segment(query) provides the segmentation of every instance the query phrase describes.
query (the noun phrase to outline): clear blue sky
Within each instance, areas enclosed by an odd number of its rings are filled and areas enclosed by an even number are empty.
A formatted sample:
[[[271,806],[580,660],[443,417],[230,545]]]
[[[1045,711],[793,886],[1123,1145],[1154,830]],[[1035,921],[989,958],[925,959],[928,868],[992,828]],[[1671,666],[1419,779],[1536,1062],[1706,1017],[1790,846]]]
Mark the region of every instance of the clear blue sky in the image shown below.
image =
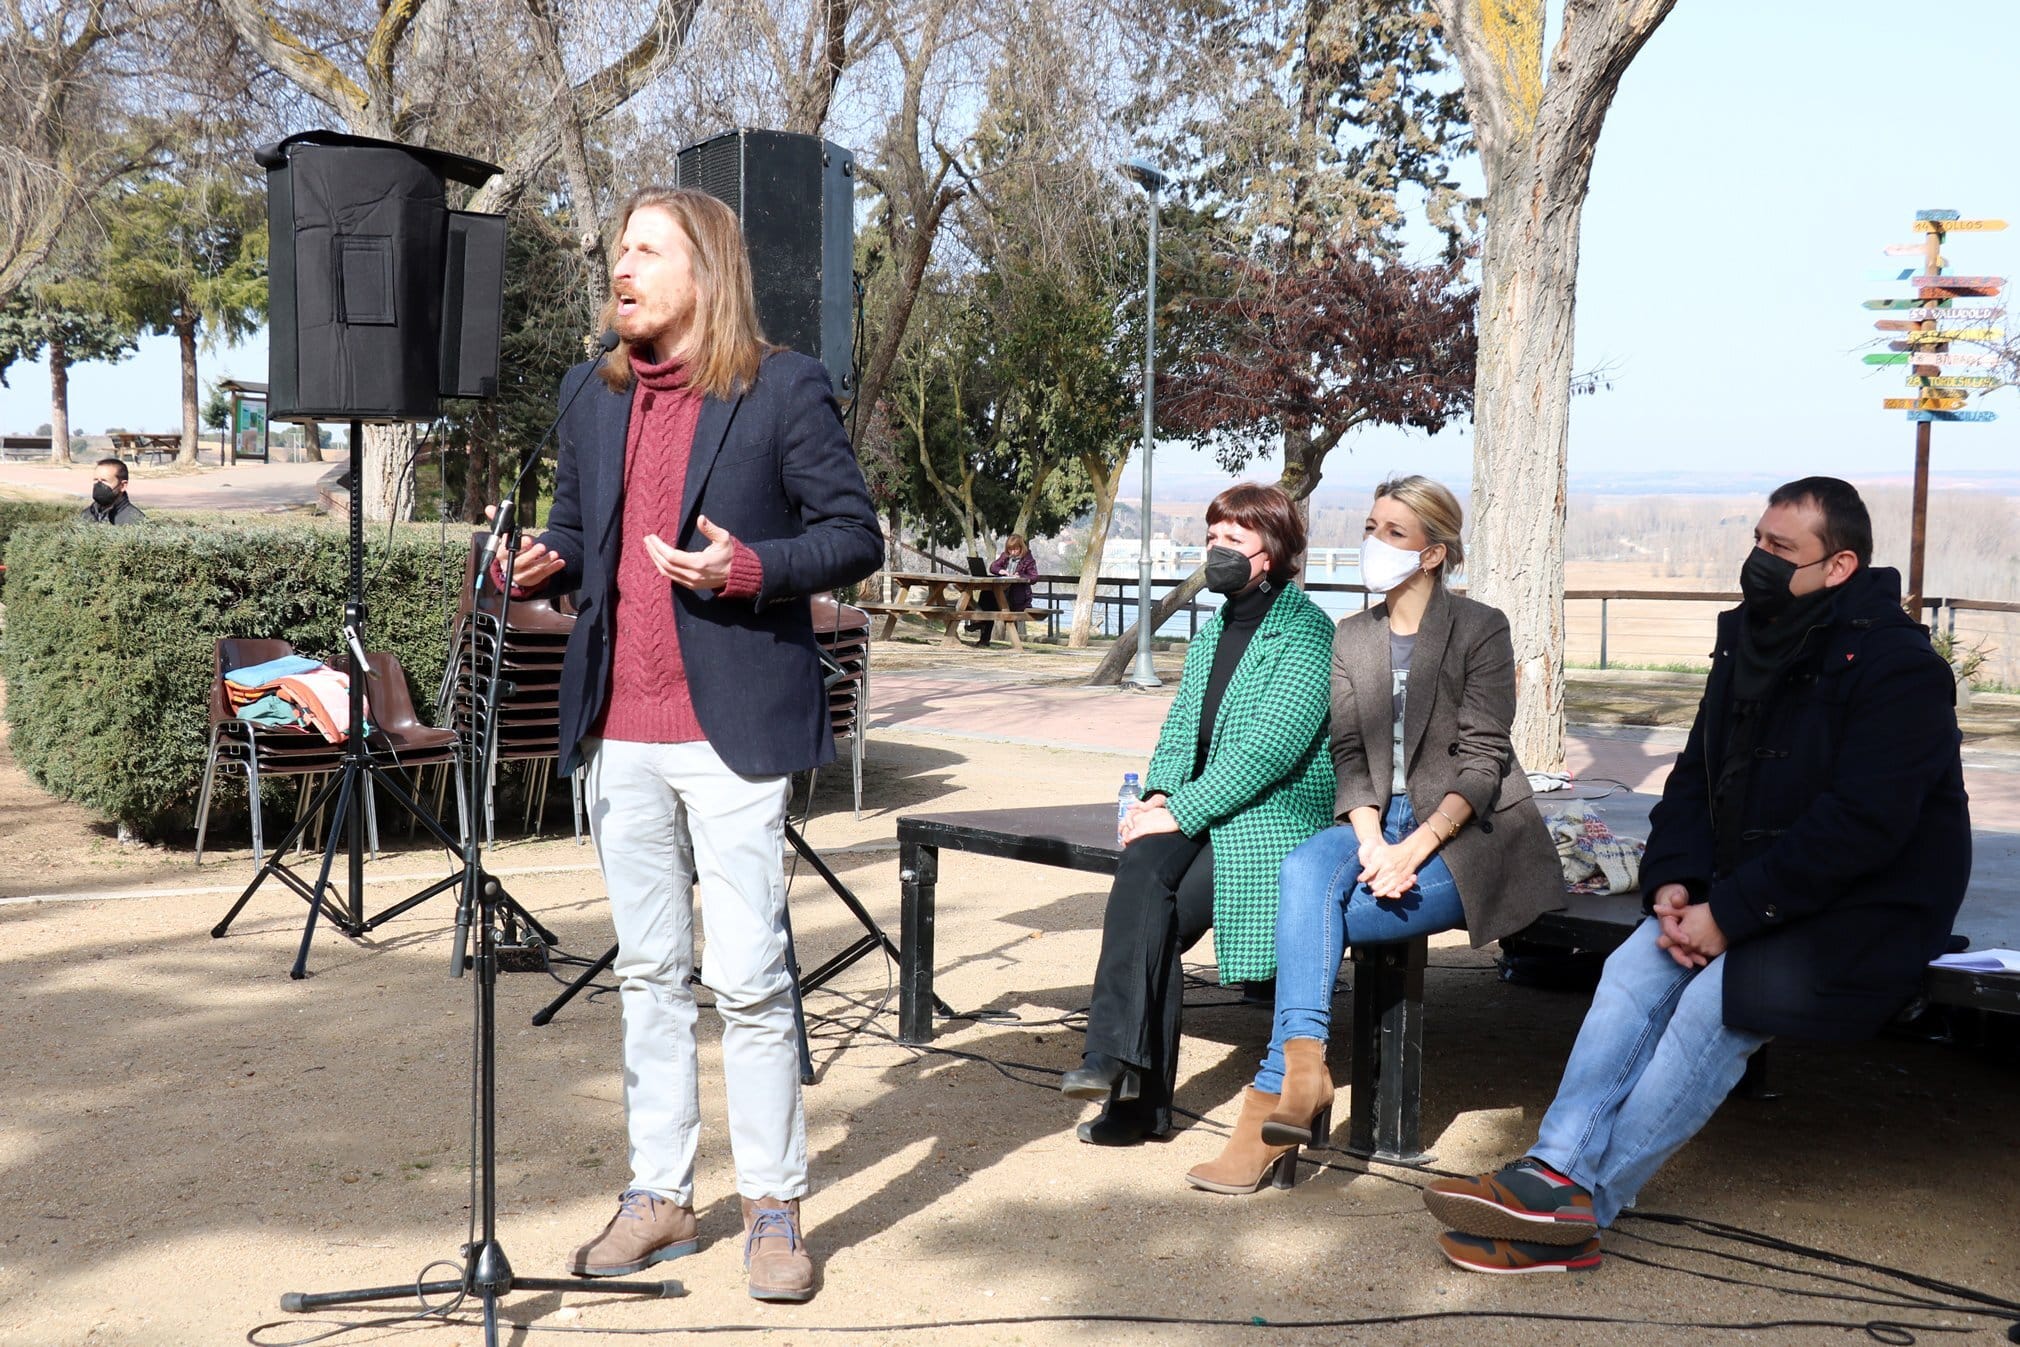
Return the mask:
[[[1682,0],[1628,73],[1605,126],[1584,219],[1577,335],[1578,367],[1615,366],[1614,390],[1576,401],[1570,437],[1573,473],[1679,470],[1896,474],[1912,465],[1912,428],[1878,401],[1904,393],[1899,372],[1875,374],[1857,356],[1875,334],[1861,300],[1906,292],[1864,277],[1892,262],[1880,248],[1910,240],[1913,211],[1937,207],[2014,221],[2008,232],[1953,236],[1947,252],[1954,270],[2012,276],[2020,272],[2020,184],[2010,130],[2020,63],[2020,4],[2012,0],[1953,0],[1921,10],[1896,0],[1763,3],[1758,0]],[[179,422],[173,342],[155,338],[123,366],[82,366],[72,374],[72,424],[81,429],[171,429]],[[1464,425],[1433,439],[1393,432],[1364,434],[1328,476],[1363,481],[1402,466],[1463,482],[1470,470],[1470,429]],[[1982,404],[2002,416],[1995,424],[1938,427],[1934,453],[1938,472],[2020,468],[2020,396],[2006,390]],[[17,364],[0,396],[0,428],[25,432],[48,419],[45,373]],[[264,345],[200,356],[201,376],[265,379]],[[1170,448],[1158,460],[1175,481],[1210,464]],[[1907,57],[1915,43],[1931,43],[1940,57]]]

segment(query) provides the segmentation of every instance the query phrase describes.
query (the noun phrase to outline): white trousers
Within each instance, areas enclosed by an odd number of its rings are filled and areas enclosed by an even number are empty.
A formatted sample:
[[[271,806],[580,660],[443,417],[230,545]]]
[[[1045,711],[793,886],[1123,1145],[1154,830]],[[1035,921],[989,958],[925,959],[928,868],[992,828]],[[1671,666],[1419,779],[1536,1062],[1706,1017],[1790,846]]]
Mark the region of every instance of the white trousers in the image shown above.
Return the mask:
[[[786,777],[746,778],[729,769],[707,742],[667,745],[603,740],[588,752],[586,779],[590,817],[620,947],[614,970],[621,983],[626,1110],[633,1186],[691,1207],[699,1122],[695,995],[689,981],[694,965],[694,891],[698,885],[706,940],[703,976],[720,1014],[730,1139],[741,1195],[797,1199],[807,1190],[807,1148],[785,923],[783,825],[790,784]]]

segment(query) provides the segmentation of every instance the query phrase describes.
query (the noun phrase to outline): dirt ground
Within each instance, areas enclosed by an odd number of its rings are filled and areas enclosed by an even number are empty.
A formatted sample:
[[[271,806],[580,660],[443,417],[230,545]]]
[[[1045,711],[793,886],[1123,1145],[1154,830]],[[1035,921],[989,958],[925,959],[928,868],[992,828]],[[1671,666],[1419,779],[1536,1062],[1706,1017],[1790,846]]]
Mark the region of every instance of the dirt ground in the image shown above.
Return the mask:
[[[952,854],[942,859],[937,988],[960,1012],[928,1052],[897,1046],[891,971],[868,959],[807,1000],[818,1081],[807,1093],[816,1192],[805,1205],[823,1285],[810,1305],[764,1308],[744,1296],[713,1016],[703,1016],[702,1252],[660,1269],[688,1290],[675,1301],[519,1292],[504,1304],[513,1344],[562,1329],[589,1343],[685,1337],[787,1343],[1647,1342],[1860,1340],[1869,1320],[1906,1322],[1917,1341],[2003,1341],[2007,1321],[1843,1260],[1885,1264],[2011,1300],[2020,1298],[2020,1082],[2012,1038],[1963,1025],[1960,1043],[1778,1048],[1772,1101],[1734,1100],[1644,1194],[1643,1209],[1753,1230],[1815,1251],[1771,1250],[1644,1216],[1621,1222],[1602,1270],[1582,1277],[1488,1278],[1458,1273],[1436,1256],[1415,1173],[1327,1152],[1291,1192],[1222,1199],[1188,1190],[1180,1174],[1216,1152],[1267,1028],[1265,1013],[1211,984],[1211,944],[1194,950],[1180,1103],[1202,1115],[1162,1144],[1111,1151],[1076,1144],[1071,1128],[1084,1112],[1054,1092],[1055,1073],[1074,1064],[1105,885],[1089,876]],[[207,933],[251,873],[249,853],[223,850],[198,871],[181,850],[121,846],[78,809],[48,800],[0,755],[0,989],[7,1105],[0,1128],[0,1345],[281,1343],[411,1306],[282,1317],[280,1294],[451,1277],[469,1223],[469,1088],[473,981],[448,978],[452,904],[436,898],[357,942],[320,931],[305,982],[286,977],[305,908],[278,887],[263,889],[223,941]],[[528,1017],[559,990],[546,976],[513,973],[498,988],[500,1237],[521,1275],[558,1275],[567,1250],[599,1229],[626,1180],[614,996],[586,997],[537,1030]],[[1438,1168],[1470,1172],[1518,1153],[1531,1136],[1583,1011],[1584,997],[1502,983],[1489,954],[1441,939],[1429,970],[1423,1131]],[[862,819],[851,818],[840,772],[822,779],[806,835],[895,935],[898,888],[894,819],[902,812],[1110,798],[1124,759],[883,730],[871,736]],[[591,851],[563,838],[502,844],[489,857],[509,889],[579,954],[598,953],[611,937]],[[803,869],[792,888],[801,959],[810,966],[858,934],[843,906]],[[370,865],[374,911],[444,873],[441,857],[409,849]],[[449,1323],[364,1327],[337,1341],[480,1343],[466,1306]],[[1343,1036],[1332,1069],[1348,1076]]]

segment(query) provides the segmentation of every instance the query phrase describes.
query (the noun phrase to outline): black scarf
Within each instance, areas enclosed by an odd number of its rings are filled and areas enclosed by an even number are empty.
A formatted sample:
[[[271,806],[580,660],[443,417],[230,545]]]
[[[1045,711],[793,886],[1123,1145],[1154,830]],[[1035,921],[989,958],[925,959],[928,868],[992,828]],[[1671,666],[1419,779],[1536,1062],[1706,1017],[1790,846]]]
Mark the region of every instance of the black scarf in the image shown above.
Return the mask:
[[[1775,679],[1796,659],[1810,630],[1828,619],[1828,610],[1836,599],[1835,588],[1825,588],[1794,598],[1773,622],[1757,622],[1744,605],[1741,610],[1732,688],[1735,703],[1757,703],[1766,697]]]

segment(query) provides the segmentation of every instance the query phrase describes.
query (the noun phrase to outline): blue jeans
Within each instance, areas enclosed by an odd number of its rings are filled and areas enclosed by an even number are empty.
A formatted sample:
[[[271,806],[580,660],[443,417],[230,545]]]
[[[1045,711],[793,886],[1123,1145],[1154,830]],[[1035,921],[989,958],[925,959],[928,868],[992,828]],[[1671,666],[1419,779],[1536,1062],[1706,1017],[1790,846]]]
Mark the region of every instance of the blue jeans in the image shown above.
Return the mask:
[[[1698,970],[1685,969],[1656,945],[1660,923],[1650,917],[1609,957],[1591,1007],[1581,1027],[1556,1096],[1540,1124],[1538,1144],[1528,1153],[1591,1190],[1597,1224],[1608,1227],[1623,1208],[1631,1206],[1645,1181],[1702,1128],[1744,1073],[1746,1061],[1769,1037],[1726,1027],[1722,1012],[1723,955]]]
[[[1351,826],[1337,825],[1312,837],[1291,852],[1282,865],[1276,937],[1278,972],[1272,1040],[1253,1085],[1259,1092],[1281,1093],[1285,1042],[1291,1038],[1329,1039],[1331,1003],[1339,966],[1346,945],[1394,942],[1453,929],[1463,923],[1464,915],[1455,881],[1443,859],[1434,855],[1418,872],[1416,886],[1399,900],[1378,899],[1356,879],[1362,870],[1358,840]],[[1419,826],[1406,795],[1391,796],[1383,821],[1383,836],[1396,844]]]

